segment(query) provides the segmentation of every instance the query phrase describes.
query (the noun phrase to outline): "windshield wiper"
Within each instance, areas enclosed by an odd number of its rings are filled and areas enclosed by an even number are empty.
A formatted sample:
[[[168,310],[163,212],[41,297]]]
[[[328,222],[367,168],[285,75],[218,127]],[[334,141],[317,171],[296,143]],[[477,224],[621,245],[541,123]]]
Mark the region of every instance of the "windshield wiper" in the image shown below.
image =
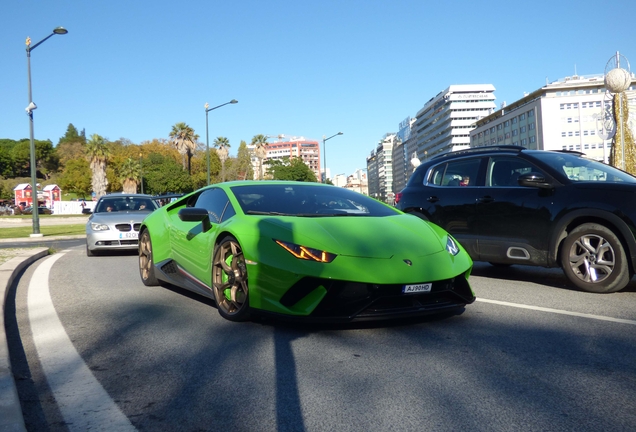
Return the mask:
[[[292,214],[277,212],[269,212],[252,210],[248,210],[245,214],[256,215],[263,215],[282,216],[293,216]]]

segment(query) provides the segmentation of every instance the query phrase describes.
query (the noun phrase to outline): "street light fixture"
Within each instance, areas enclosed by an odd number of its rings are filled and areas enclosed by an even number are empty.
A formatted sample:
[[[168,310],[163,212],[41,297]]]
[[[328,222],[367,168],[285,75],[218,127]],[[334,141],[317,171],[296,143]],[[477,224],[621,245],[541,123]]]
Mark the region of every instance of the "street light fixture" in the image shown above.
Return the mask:
[[[140,193],[142,194],[144,193],[143,180],[143,175],[142,156],[142,152],[139,153],[140,163]]]
[[[326,160],[326,147],[325,145],[326,141],[336,136],[341,135],[344,133],[342,132],[338,132],[338,133],[331,136],[327,138],[323,135],[323,152],[324,172],[324,178],[323,183],[326,183],[327,178],[326,165],[327,167]]]
[[[32,195],[32,218],[33,232],[30,237],[41,237],[39,219],[39,204],[37,190],[37,182],[36,173],[37,175],[34,137],[33,110],[37,108],[32,99],[31,72],[30,59],[32,50],[54,35],[64,35],[69,31],[62,27],[56,27],[50,35],[31,46],[31,39],[27,36],[26,43],[27,66],[28,72],[28,92],[29,104],[25,110],[29,118],[30,132],[30,163]]]
[[[206,114],[206,142],[207,164],[207,185],[210,186],[210,154],[209,145],[208,122],[208,112],[229,104],[235,104],[239,102],[234,99],[230,101],[212,108],[209,108],[209,104],[207,103],[204,105]]]

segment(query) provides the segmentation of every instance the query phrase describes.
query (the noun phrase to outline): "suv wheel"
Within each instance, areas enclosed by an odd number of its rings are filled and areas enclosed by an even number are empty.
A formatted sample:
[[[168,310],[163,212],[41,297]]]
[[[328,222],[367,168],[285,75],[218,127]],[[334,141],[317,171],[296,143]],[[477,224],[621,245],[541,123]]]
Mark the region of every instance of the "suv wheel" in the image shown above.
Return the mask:
[[[598,293],[609,293],[621,290],[628,284],[631,276],[624,249],[616,235],[606,227],[598,224],[588,223],[575,228],[567,237],[562,244],[561,253],[561,264],[565,274],[572,283],[584,291]]]

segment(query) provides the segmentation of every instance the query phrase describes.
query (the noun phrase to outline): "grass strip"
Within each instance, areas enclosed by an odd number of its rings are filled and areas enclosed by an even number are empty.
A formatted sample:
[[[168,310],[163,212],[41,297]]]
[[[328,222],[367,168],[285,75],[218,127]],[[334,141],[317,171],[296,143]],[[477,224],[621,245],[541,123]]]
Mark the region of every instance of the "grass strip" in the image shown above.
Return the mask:
[[[86,230],[86,224],[71,224],[69,225],[62,225],[40,226],[40,232],[44,237],[55,236],[74,235],[85,234]],[[4,228],[0,229],[0,239],[8,239],[29,237],[33,232],[32,226],[25,226],[23,227],[18,227]]]

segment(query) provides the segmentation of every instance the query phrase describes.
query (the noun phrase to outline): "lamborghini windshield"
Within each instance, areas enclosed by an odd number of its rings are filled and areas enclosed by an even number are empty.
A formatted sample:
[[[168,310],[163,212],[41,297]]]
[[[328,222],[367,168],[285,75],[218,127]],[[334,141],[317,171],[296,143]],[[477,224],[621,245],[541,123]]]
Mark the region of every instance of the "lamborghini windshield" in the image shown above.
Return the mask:
[[[254,215],[277,215],[307,217],[342,216],[383,216],[396,215],[397,211],[369,197],[346,189],[334,186],[324,186],[312,184],[300,184],[296,185],[284,184],[278,185],[274,184],[236,186],[231,188],[244,213]]]

